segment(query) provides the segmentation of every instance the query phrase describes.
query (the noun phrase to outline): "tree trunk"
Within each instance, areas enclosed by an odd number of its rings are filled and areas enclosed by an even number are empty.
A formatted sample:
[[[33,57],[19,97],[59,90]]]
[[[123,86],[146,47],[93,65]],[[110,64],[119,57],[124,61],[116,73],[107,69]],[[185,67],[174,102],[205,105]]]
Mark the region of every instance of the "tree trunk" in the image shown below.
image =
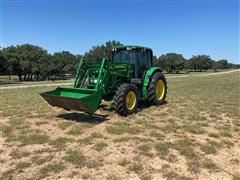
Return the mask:
[[[24,81],[26,81],[26,74],[24,74]]]
[[[20,74],[18,74],[19,80],[20,81],[22,81],[22,77],[21,79],[22,75]]]

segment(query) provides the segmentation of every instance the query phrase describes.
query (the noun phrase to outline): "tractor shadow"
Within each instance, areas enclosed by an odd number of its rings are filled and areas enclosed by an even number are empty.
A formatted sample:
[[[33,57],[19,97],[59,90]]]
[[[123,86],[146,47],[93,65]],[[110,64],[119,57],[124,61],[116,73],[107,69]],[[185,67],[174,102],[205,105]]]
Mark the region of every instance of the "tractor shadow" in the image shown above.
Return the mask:
[[[164,106],[165,105],[169,103],[169,102],[165,100],[162,104],[158,105],[150,105],[147,103],[141,102],[139,103],[137,112],[140,112],[144,110],[145,109],[147,109],[153,106],[158,107]]]
[[[67,113],[56,116],[59,118],[71,121],[80,122],[95,124],[98,124],[103,122],[109,120],[108,116],[106,115],[90,114],[83,113],[79,112],[69,112],[71,113]]]
[[[110,112],[111,113],[117,113],[114,109],[111,103],[111,105],[100,104],[100,109],[108,113],[106,114],[108,115],[94,114],[89,114],[78,112],[71,112],[63,114],[58,115],[57,117],[63,119],[71,121],[89,123],[94,124],[98,124],[103,122],[106,121],[110,120],[108,116]],[[147,109],[151,107],[153,105],[150,105],[147,103],[140,102],[137,110],[136,113],[139,112],[144,111],[142,110]],[[169,103],[170,102],[166,101],[162,104],[156,106],[159,107],[164,106],[164,105]]]
[[[109,113],[117,113],[113,107],[113,104],[109,105],[101,104],[101,109]],[[138,106],[138,108],[136,112],[137,113],[143,111],[145,109],[147,109],[153,106],[154,105],[149,105],[148,103],[140,102]],[[165,100],[165,102],[164,102],[160,105],[155,105],[155,107],[160,107],[165,105],[169,103],[169,102]]]

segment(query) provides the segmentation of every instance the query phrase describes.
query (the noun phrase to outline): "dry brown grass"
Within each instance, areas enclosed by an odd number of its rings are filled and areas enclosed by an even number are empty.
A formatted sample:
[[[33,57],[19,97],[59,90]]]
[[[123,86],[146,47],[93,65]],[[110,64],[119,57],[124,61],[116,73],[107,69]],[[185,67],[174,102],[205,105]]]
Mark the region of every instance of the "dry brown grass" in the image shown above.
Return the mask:
[[[238,179],[240,172],[240,151],[239,146],[240,126],[239,101],[240,95],[239,72],[225,75],[206,77],[172,78],[168,80],[169,88],[168,103],[162,106],[152,106],[148,108],[143,108],[140,112],[126,117],[122,117],[111,111],[103,109],[98,110],[97,114],[108,114],[108,118],[91,116],[85,114],[68,112],[49,106],[37,93],[49,89],[44,87],[13,90],[0,90],[0,108],[1,142],[0,155],[0,179],[41,179],[45,178],[52,179],[62,178],[89,179],[168,179],[204,179],[208,178],[217,179]]]

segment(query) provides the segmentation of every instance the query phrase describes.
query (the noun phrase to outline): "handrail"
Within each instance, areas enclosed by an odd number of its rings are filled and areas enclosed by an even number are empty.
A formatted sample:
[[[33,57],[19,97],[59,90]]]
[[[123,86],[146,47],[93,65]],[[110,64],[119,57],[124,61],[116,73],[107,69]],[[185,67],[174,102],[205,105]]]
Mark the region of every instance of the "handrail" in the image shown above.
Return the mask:
[[[101,66],[99,70],[99,72],[97,82],[95,89],[98,90],[100,81],[101,79],[102,74],[105,62],[105,58],[103,58]]]
[[[77,69],[77,72],[75,76],[74,87],[75,88],[76,88],[79,80],[79,75],[81,67],[84,61],[85,60],[81,59]]]

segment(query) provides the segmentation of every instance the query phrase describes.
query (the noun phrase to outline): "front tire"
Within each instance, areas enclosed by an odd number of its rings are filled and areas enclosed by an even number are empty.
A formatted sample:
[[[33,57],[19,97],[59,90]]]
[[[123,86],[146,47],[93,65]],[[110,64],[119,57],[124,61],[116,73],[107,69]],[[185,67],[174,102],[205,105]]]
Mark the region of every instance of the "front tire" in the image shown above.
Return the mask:
[[[116,94],[114,98],[114,108],[120,115],[125,116],[134,112],[136,112],[138,105],[140,97],[139,93],[135,85],[131,84],[126,84],[124,83],[117,89]]]
[[[160,105],[165,103],[165,101],[167,93],[167,82],[165,76],[160,72],[155,72],[151,78],[148,88],[148,99],[150,104],[156,105]]]

